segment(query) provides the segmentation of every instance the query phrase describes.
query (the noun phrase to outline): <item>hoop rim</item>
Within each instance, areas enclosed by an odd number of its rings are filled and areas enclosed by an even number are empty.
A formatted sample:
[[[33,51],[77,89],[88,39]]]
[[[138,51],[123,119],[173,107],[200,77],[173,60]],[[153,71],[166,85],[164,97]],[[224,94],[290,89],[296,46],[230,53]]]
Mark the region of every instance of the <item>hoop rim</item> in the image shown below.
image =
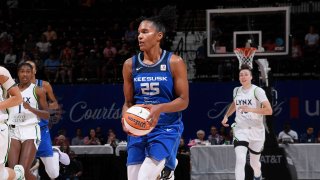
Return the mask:
[[[244,57],[248,58],[249,57],[257,51],[257,48],[253,47],[243,47],[239,48],[235,48],[234,51],[236,54],[240,55],[240,54]]]
[[[233,50],[244,50],[248,49],[253,50],[257,50],[257,48],[253,47],[239,47],[241,48],[236,48]]]

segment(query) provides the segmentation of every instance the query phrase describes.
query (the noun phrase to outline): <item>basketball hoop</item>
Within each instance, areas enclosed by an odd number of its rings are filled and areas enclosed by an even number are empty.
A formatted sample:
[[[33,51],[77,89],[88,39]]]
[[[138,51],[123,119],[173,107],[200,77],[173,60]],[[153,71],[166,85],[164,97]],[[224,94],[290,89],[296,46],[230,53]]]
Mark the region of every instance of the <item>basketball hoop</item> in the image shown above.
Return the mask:
[[[251,69],[253,68],[253,64],[252,63],[254,55],[257,49],[252,47],[248,47],[250,48],[238,48],[234,49],[234,53],[235,53],[239,61],[239,70],[241,67],[241,65],[245,64],[249,65]]]

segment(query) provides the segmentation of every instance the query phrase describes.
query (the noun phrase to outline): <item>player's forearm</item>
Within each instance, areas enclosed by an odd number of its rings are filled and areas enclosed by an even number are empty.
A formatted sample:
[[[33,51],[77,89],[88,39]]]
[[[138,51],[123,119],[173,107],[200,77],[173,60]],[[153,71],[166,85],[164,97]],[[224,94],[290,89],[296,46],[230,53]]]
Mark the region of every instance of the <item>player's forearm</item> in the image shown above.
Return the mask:
[[[30,111],[38,116],[39,118],[44,119],[49,119],[50,115],[50,113],[49,112],[45,110],[41,110],[33,108],[29,109],[29,111]]]
[[[227,111],[225,115],[226,119],[227,118],[232,115],[235,111],[236,110],[234,102],[232,102],[227,110]]]
[[[250,107],[249,112],[257,113],[255,114],[268,115],[272,115],[273,111],[272,112],[272,108],[268,108],[265,107],[261,108],[251,108]]]
[[[133,102],[129,101],[125,101],[123,106],[122,109],[122,113],[123,115],[125,111],[126,112],[128,108],[129,108],[134,105]]]
[[[6,109],[10,107],[16,106],[22,103],[22,98],[20,97],[14,96],[12,96],[4,101],[0,102],[0,108],[1,110]]]
[[[49,105],[49,109],[51,109],[55,110],[59,108],[58,103],[59,102],[55,101],[48,104]]]
[[[168,113],[173,112],[177,112],[185,110],[188,106],[189,102],[189,100],[190,99],[186,98],[179,97],[174,100],[168,103],[165,103],[161,104],[161,110],[162,108],[161,112],[166,112]]]

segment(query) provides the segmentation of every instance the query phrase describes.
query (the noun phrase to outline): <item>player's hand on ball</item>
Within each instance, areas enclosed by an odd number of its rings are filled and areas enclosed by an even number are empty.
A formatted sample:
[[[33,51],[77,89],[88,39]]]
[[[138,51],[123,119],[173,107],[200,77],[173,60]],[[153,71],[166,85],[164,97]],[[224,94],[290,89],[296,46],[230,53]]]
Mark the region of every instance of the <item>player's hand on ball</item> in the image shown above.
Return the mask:
[[[227,124],[228,120],[228,119],[225,115],[224,118],[221,123],[224,127],[229,127],[229,124]]]
[[[134,135],[131,133],[129,131],[125,126],[124,123],[124,118],[121,118],[121,122],[122,126],[124,132],[131,136],[136,136]]]
[[[149,122],[151,127],[155,127],[157,125],[160,114],[162,112],[161,109],[161,104],[153,105],[150,104],[146,105],[141,106],[150,110],[150,115],[146,118]]]

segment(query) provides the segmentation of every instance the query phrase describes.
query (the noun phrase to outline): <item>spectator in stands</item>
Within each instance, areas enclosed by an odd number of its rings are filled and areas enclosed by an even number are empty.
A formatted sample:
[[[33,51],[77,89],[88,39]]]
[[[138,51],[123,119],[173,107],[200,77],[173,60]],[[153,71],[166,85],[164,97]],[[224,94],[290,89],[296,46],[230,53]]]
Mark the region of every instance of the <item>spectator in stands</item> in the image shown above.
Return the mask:
[[[53,144],[59,146],[61,146],[58,144],[65,143],[70,144],[69,137],[68,139],[66,135],[67,133],[66,129],[62,128],[63,129],[58,130],[58,134],[57,135],[54,139],[54,140]]]
[[[44,36],[46,37],[47,41],[51,43],[57,40],[57,33],[53,30],[52,25],[48,25],[47,28],[48,29],[44,32],[43,33]]]
[[[295,60],[296,60],[300,59],[303,55],[301,44],[298,39],[294,38],[292,40],[292,55],[291,57]]]
[[[208,67],[207,58],[207,39],[203,39],[202,44],[197,48],[196,53],[196,57],[194,61],[195,63],[196,73],[196,77],[199,77],[203,75],[208,75],[207,70],[210,69],[211,72],[213,70]]]
[[[1,33],[0,36],[0,54],[4,54],[4,53],[9,51],[13,46],[12,47],[13,43],[12,40],[12,36],[5,31]]]
[[[300,143],[315,143],[316,141],[316,137],[314,135],[314,128],[312,127],[308,127],[305,133],[300,136]]]
[[[118,51],[119,57],[120,55],[119,59],[126,59],[130,57],[131,56],[128,44],[127,43],[123,43],[120,50]]]
[[[80,3],[82,7],[87,8],[91,8],[93,5],[94,7],[95,1],[96,0],[80,0]]]
[[[47,39],[45,35],[41,35],[41,39],[40,41],[36,43],[36,46],[38,50],[40,56],[42,60],[46,59],[48,56],[51,50],[51,43],[47,41]]]
[[[189,147],[196,145],[205,145],[209,143],[206,139],[205,141],[205,131],[201,130],[198,130],[196,134],[197,135],[197,139],[191,140],[188,144]]]
[[[70,144],[67,138],[63,135],[59,135],[55,140],[55,141],[54,145],[57,146],[69,146]]]
[[[100,126],[97,126],[95,131],[96,137],[100,140],[101,144],[105,141],[104,140],[102,129]]]
[[[215,126],[211,126],[210,133],[210,135],[208,137],[208,141],[209,141],[211,145],[220,145],[224,143],[224,139],[218,132],[216,127]]]
[[[223,142],[228,135],[229,135],[226,130],[226,127],[222,126],[221,126],[219,130],[219,135],[222,136],[223,140]]]
[[[101,145],[101,144],[100,140],[96,137],[96,134],[95,129],[90,129],[90,133],[89,136],[85,137],[84,140],[84,144],[87,145]]]
[[[119,140],[119,139],[116,138],[116,133],[115,135],[114,131],[110,131],[108,132],[107,143],[105,144],[109,144],[115,149],[118,145],[120,141]]]
[[[229,134],[229,135],[225,137],[225,144],[233,144],[233,129],[230,129]]]
[[[100,52],[98,47],[96,47],[97,45],[94,46],[97,48],[95,48],[90,50],[90,52],[83,61],[80,62],[81,70],[81,77],[85,79],[91,77],[100,79],[101,75],[100,76],[102,54]]]
[[[290,125],[289,123],[285,123],[284,126],[284,130],[279,133],[278,140],[279,143],[287,144],[288,143],[297,143],[298,141],[298,135],[296,131],[292,130]]]
[[[25,41],[23,45],[26,50],[26,51],[31,52],[36,48],[36,41],[35,41],[33,36],[30,32],[25,40]]]
[[[316,31],[315,27],[312,25],[309,26],[309,31],[305,36],[305,45],[304,49],[306,53],[306,55],[312,55],[318,51],[319,45],[319,35]]]
[[[210,41],[211,43],[213,52],[215,53],[215,49],[216,45],[220,44],[221,37],[223,33],[222,32],[222,31],[215,20],[211,20],[211,41]]]
[[[16,59],[17,61],[17,56],[14,52],[12,48],[11,48],[7,54],[5,56],[4,61],[4,65],[7,66],[15,66],[17,62]]]
[[[127,43],[131,46],[136,46],[137,44],[137,38],[138,34],[137,30],[134,26],[134,22],[136,21],[131,21],[128,28],[125,32],[124,39],[126,43]]]
[[[117,71],[117,63],[115,59],[117,54],[117,49],[113,45],[111,40],[107,40],[106,43],[106,45],[103,51],[104,60],[103,60],[101,72],[102,74],[102,81],[105,82],[107,81],[107,77],[110,71],[113,72],[113,76],[116,77]]]
[[[84,139],[82,135],[82,130],[79,128],[77,128],[76,131],[76,136],[73,138],[72,139],[71,144],[74,145],[84,145]]]
[[[66,74],[68,77],[68,82],[71,83],[72,83],[73,75],[73,65],[74,55],[74,51],[72,48],[72,46],[71,41],[68,41],[65,46],[63,50],[62,50],[60,54],[61,66],[60,73],[62,81],[62,83],[65,83]]]
[[[182,154],[189,155],[190,153],[190,148],[189,150],[188,146],[186,146],[185,142],[183,137],[180,138],[180,143],[178,149],[178,154]]]
[[[49,58],[44,61],[44,72],[46,77],[49,82],[53,82],[54,79],[54,82],[57,82],[59,76],[60,64],[60,60],[56,58],[54,54],[50,54]]]

